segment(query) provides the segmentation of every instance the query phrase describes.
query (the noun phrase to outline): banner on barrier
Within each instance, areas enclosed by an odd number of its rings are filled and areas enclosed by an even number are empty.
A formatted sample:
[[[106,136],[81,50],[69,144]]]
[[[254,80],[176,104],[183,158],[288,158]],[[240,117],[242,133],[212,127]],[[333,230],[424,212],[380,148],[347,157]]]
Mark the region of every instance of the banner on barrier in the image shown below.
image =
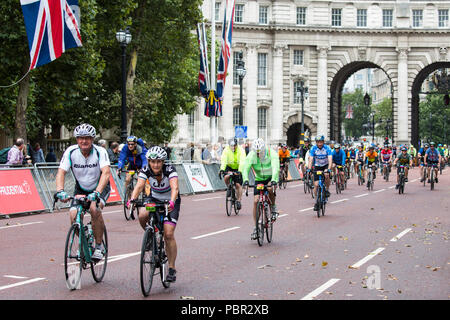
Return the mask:
[[[107,201],[107,203],[115,202],[119,202],[123,200],[122,199],[120,195],[119,190],[111,173],[110,178],[110,186],[111,190],[110,191],[110,195]]]
[[[295,168],[296,168],[300,175],[300,178],[303,178],[303,174],[301,169],[298,168],[299,164],[299,159],[293,159],[295,164]]]
[[[38,192],[32,175],[30,170],[7,170],[3,171],[0,171],[0,214],[7,214],[36,211],[45,210],[45,207],[41,200],[40,196]]]
[[[208,177],[205,169],[202,164],[196,163],[190,163],[188,164],[184,163],[183,166],[188,177],[189,182],[194,192],[212,191],[213,189]]]

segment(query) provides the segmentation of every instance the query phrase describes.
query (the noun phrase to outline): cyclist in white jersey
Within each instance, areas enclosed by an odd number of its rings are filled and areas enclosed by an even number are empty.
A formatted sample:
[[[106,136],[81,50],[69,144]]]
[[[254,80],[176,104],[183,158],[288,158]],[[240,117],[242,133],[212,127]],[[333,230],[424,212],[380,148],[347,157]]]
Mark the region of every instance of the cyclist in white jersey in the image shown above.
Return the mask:
[[[104,207],[109,196],[110,190],[110,164],[107,152],[104,148],[93,144],[96,133],[95,128],[88,124],[81,124],[75,128],[74,135],[78,144],[71,146],[65,151],[61,160],[56,179],[56,184],[57,196],[61,201],[65,202],[69,201],[69,196],[64,190],[65,175],[71,169],[75,178],[76,183],[74,193],[74,197],[77,195],[85,195],[91,201],[90,210],[92,228],[96,244],[94,253],[92,258],[96,260],[102,259],[104,254],[104,249],[102,244],[102,240],[104,232],[104,223],[101,211]],[[76,206],[77,200],[73,199],[70,209],[70,219],[72,224],[75,221],[77,212]],[[97,199],[101,200],[97,205]]]

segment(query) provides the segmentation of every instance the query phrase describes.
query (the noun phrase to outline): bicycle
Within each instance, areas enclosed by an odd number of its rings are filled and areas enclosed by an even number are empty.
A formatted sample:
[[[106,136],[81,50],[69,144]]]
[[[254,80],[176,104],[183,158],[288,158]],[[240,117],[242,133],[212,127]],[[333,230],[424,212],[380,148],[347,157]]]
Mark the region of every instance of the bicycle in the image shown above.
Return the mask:
[[[345,176],[343,182],[342,179],[341,172],[343,172],[343,167],[342,165],[338,165],[336,166],[337,170],[337,174],[335,175],[336,181],[336,192],[337,194],[341,193],[345,186],[344,187],[345,181]]]
[[[234,208],[235,215],[238,215],[239,211],[239,209],[237,209],[236,203],[237,199],[236,194],[235,177],[239,176],[239,173],[231,171],[225,173],[223,177],[228,176],[230,177],[229,183],[227,187],[226,200],[226,210],[227,216],[231,216],[232,210]]]
[[[314,187],[313,182],[313,175],[311,171],[312,170],[307,169],[305,176],[304,183],[304,190],[305,194],[307,193],[311,193],[312,197],[313,199],[314,197],[314,195],[312,191]]]
[[[372,165],[368,165],[367,170],[368,168],[368,176],[367,187],[369,191],[372,190],[373,190],[374,183],[374,179],[373,177],[374,171],[373,173],[374,166]]]
[[[316,173],[319,177],[318,192],[316,200],[316,203],[318,207],[317,214],[318,218],[320,218],[320,214],[325,215],[325,210],[327,201],[326,192],[326,188],[324,182],[323,171],[316,171]]]
[[[65,244],[64,263],[65,277],[67,286],[70,290],[74,290],[80,285],[82,270],[90,267],[93,278],[97,283],[103,280],[106,270],[108,258],[108,239],[105,225],[102,242],[104,249],[104,255],[103,259],[95,261],[92,257],[94,250],[95,241],[90,221],[87,225],[83,225],[83,218],[86,213],[89,213],[91,202],[85,195],[81,196],[69,197],[69,201],[74,199],[78,200],[77,209],[76,221],[71,226],[67,235]],[[55,193],[54,197],[53,210],[58,199]],[[101,199],[97,199],[98,204]]]
[[[405,166],[401,165],[397,167],[400,169],[398,174],[399,176],[399,183],[398,191],[399,189],[399,194],[403,194],[404,193],[405,181],[405,169],[404,171]]]
[[[274,221],[272,221],[271,216],[271,202],[269,196],[269,192],[266,185],[262,184],[257,184],[256,187],[259,192],[259,198],[257,203],[256,218],[256,239],[259,246],[262,246],[264,241],[264,233],[265,231],[268,243],[272,243],[273,231],[273,225]],[[248,196],[248,185],[246,191],[246,196]],[[274,189],[274,194],[276,197],[276,192]]]
[[[125,217],[128,222],[130,219],[135,220],[135,218],[134,211],[135,213],[135,210],[137,215],[137,210],[136,206],[132,203],[131,202],[129,209],[127,206],[128,199],[130,198],[134,189],[135,181],[137,180],[136,171],[132,170],[123,171],[131,175],[131,180],[126,189],[124,193],[124,197],[123,208]],[[120,172],[118,175],[120,180]]]
[[[432,163],[431,165],[430,176],[430,186],[431,190],[434,190],[435,178],[436,180],[435,173],[435,167],[436,169],[438,165],[436,163]]]
[[[288,163],[281,163],[280,165],[280,169],[279,186],[280,190],[283,187],[285,190],[287,186],[287,177]]]
[[[169,266],[165,248],[164,235],[164,218],[168,217],[170,222],[170,217],[168,214],[168,201],[158,203],[154,202],[145,204],[146,211],[148,212],[150,218],[146,225],[141,248],[140,265],[140,280],[141,290],[144,296],[148,296],[151,290],[156,269],[159,268],[160,279],[164,288],[169,288],[171,284],[167,280]],[[137,207],[143,207],[144,205],[143,201],[134,201]]]
[[[364,181],[364,179],[362,169],[363,164],[361,162],[358,167],[359,168],[358,175],[358,185],[363,185]]]
[[[384,180],[387,182],[389,181],[389,177],[390,171],[389,163],[386,162],[385,164],[383,161],[382,166],[382,172]]]

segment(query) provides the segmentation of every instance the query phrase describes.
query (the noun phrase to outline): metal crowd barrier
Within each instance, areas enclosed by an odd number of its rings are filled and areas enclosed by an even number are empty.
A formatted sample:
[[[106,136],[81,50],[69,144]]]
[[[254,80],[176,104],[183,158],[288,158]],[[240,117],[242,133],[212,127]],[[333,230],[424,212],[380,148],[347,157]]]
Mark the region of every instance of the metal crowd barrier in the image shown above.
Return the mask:
[[[33,166],[19,167],[13,167],[0,165],[0,171],[9,170],[30,170],[35,184],[41,200],[46,212],[53,212],[53,196],[56,192],[56,175],[59,167],[59,163],[38,163]],[[200,189],[194,190],[193,186],[189,180],[184,164],[191,164],[191,161],[177,161],[175,162],[168,162],[176,168],[179,178],[179,191],[181,195],[186,195],[207,192],[212,192],[226,190],[226,186],[223,179],[219,179],[218,173],[220,169],[220,163],[200,164],[195,165],[204,167],[205,177],[202,170],[202,179],[207,179],[210,184],[210,188],[204,190]],[[123,203],[123,201],[125,174],[121,174],[120,179],[117,173],[117,165],[111,165],[111,174],[117,188],[121,200],[107,204],[118,203]],[[72,194],[75,188],[75,179],[71,170],[65,175],[65,184],[64,188],[67,193]],[[289,164],[289,170],[292,180],[300,180],[300,174],[292,158]],[[57,202],[56,207],[57,209],[70,207],[70,202],[67,203]],[[249,178],[249,182],[252,186],[255,181],[254,171],[250,169]],[[3,212],[0,207],[0,214]],[[29,212],[38,212],[36,211],[26,211]],[[24,212],[16,212],[19,213],[26,213]]]

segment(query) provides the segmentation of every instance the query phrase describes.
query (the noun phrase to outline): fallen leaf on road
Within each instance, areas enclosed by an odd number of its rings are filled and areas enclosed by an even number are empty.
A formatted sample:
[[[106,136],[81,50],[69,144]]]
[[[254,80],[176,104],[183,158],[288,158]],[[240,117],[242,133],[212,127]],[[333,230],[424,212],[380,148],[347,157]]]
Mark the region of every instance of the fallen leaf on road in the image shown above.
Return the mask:
[[[237,283],[244,283],[244,281],[242,280],[238,280]]]
[[[256,293],[251,293],[248,295],[254,296],[258,296],[258,294]]]
[[[288,291],[287,294],[292,295],[296,293],[292,291]]]
[[[296,258],[296,262],[301,262],[302,260],[300,258]]]
[[[56,261],[52,258],[49,260],[52,262]]]
[[[354,295],[352,294],[346,294],[347,297],[352,297]]]
[[[436,267],[432,269],[432,271],[436,271],[440,269],[440,267]]]
[[[309,255],[307,254],[303,257],[306,259],[310,258],[309,257]]]
[[[272,267],[274,266],[270,265],[266,264],[267,265],[259,266],[258,269],[262,269]]]
[[[348,266],[349,269],[360,269],[358,267]]]
[[[195,298],[191,296],[181,296],[180,298],[184,300],[194,300]]]
[[[326,267],[328,264],[328,262],[324,261],[322,263],[322,267]]]
[[[388,277],[389,280],[399,280],[391,274],[389,274]]]

